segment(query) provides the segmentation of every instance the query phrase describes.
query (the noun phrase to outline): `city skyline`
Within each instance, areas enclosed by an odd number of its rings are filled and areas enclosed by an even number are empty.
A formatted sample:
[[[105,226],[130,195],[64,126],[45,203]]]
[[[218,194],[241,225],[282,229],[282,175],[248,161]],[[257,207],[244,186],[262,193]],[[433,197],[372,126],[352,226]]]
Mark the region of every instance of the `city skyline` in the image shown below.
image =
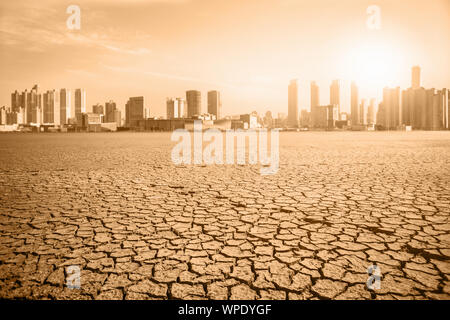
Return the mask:
[[[270,109],[262,119],[254,110],[250,113],[237,115],[240,120],[247,123],[247,128],[256,128],[257,126],[295,128],[329,129],[373,130],[377,128],[383,130],[413,129],[432,130],[448,129],[450,121],[448,106],[450,90],[435,88],[427,89],[421,86],[421,66],[412,66],[411,71],[411,86],[401,91],[399,86],[392,88],[384,87],[382,99],[378,106],[375,98],[359,98],[359,86],[353,81],[350,89],[351,99],[351,112],[340,112],[340,80],[332,80],[330,87],[330,100],[328,105],[320,105],[319,96],[319,88],[315,81],[310,81],[311,99],[311,112],[298,107],[298,79],[290,80],[288,87],[288,95],[287,118],[285,113],[279,113],[274,122],[266,117]],[[162,119],[173,120],[199,119],[206,120],[218,120],[217,124],[224,129],[222,119],[236,119],[236,115],[224,114],[222,110],[221,93],[216,90],[207,91],[207,113],[201,107],[201,90],[186,90],[186,99],[166,97],[166,117],[152,117],[149,107],[145,105],[144,96],[130,97],[125,106],[125,119],[121,118],[121,112],[114,101],[105,102],[105,106],[98,103],[90,108],[86,106],[86,89],[75,89],[74,106],[71,102],[71,90],[64,89],[58,90],[52,89],[40,95],[37,83],[30,91],[26,89],[21,93],[16,90],[11,95],[11,107],[1,107],[0,124],[36,126],[47,126],[52,125],[57,129],[66,131],[68,124],[72,129],[74,124],[78,129],[97,130],[88,128],[91,124],[95,127],[104,123],[104,128],[116,130],[124,124],[128,129],[133,128],[166,130],[180,126],[183,122],[169,124],[158,121]],[[153,119],[157,122],[146,123],[140,120]]]
[[[341,84],[341,111],[350,112],[350,85],[353,80],[358,83],[361,98],[381,100],[384,86],[409,88],[411,67],[418,64],[424,70],[422,80],[424,87],[449,88],[449,43],[449,5],[448,1],[410,1],[405,3],[381,1],[379,5],[382,11],[382,26],[380,30],[369,30],[366,25],[368,1],[344,1],[341,6],[334,6],[331,1],[320,0],[315,3],[300,1],[249,1],[244,4],[232,0],[226,3],[197,1],[158,1],[149,3],[134,1],[126,7],[127,19],[123,18],[124,2],[119,2],[106,6],[98,1],[79,1],[82,17],[80,30],[67,30],[65,23],[67,17],[65,5],[51,0],[37,6],[29,1],[20,1],[13,6],[7,3],[0,4],[0,52],[2,73],[0,77],[0,106],[9,106],[9,92],[38,83],[44,88],[86,88],[88,107],[112,98],[123,113],[128,97],[143,95],[153,117],[166,115],[166,97],[181,96],[186,90],[195,89],[204,92],[214,89],[221,92],[223,105],[229,114],[256,110],[260,115],[270,109],[273,113],[285,112],[287,101],[285,85],[289,79],[299,78],[299,109],[309,108],[310,94],[309,82],[315,80],[318,86],[324,88],[337,78]],[[173,20],[189,14],[195,18],[173,28]],[[329,101],[329,91],[324,89],[320,91],[320,101]],[[327,21],[326,25],[319,21],[311,21],[311,15],[318,15]],[[207,27],[215,16],[217,21],[210,31]],[[207,106],[207,95],[202,95],[202,106]],[[114,21],[114,26],[107,27],[106,21]],[[21,8],[21,17],[15,15],[17,8]]]

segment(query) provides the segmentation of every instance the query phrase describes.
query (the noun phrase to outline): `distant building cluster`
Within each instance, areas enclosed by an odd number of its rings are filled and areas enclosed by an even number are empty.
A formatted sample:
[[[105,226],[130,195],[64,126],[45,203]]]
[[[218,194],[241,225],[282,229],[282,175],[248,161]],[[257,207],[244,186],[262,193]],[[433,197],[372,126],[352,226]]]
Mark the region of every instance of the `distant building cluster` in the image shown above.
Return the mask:
[[[60,130],[60,131],[75,130],[102,131],[102,128],[109,130],[121,126],[121,114],[113,101],[107,102],[104,106],[97,104],[92,107],[92,112],[87,112],[86,101],[86,91],[83,89],[75,89],[72,96],[72,91],[68,89],[50,90],[40,93],[39,88],[36,84],[30,91],[26,90],[22,92],[15,91],[11,95],[11,107],[8,108],[4,107],[0,108],[0,124],[8,130],[27,129],[33,131]]]
[[[450,121],[450,90],[424,89],[421,85],[420,77],[421,69],[417,66],[412,68],[412,83],[410,88],[400,92],[400,88],[384,88],[382,101],[377,105],[375,99],[360,99],[358,86],[355,82],[351,82],[350,95],[350,113],[341,112],[341,85],[339,80],[333,80],[330,86],[330,104],[321,105],[319,97],[319,87],[313,80],[310,84],[310,111],[303,109],[299,112],[298,80],[291,80],[288,86],[288,114],[281,113],[275,118],[269,110],[262,118],[255,112],[233,116],[223,116],[221,93],[217,90],[207,91],[207,113],[202,111],[202,93],[197,90],[188,90],[185,97],[166,98],[166,118],[150,117],[150,109],[144,105],[144,96],[130,97],[125,106],[125,118],[121,119],[121,112],[114,101],[93,105],[91,111],[87,112],[86,99],[86,90],[76,88],[73,95],[69,89],[51,90],[41,93],[36,85],[29,91],[18,92],[17,90],[11,94],[11,107],[0,107],[0,131],[10,131],[26,129],[34,131],[104,131],[133,130],[169,131],[181,128],[193,128],[194,120],[202,120],[203,128],[234,129],[278,128],[288,130],[333,130],[337,129],[358,130],[442,130],[449,129]]]
[[[412,86],[409,88],[400,92],[400,88],[385,88],[383,92],[383,102],[380,104],[377,117],[378,118],[377,125],[385,129],[395,129],[399,127],[406,127],[416,130],[442,130],[449,129],[450,119],[450,112],[449,108],[450,100],[450,90],[446,89],[436,90],[435,88],[427,89],[420,86],[420,68],[415,66],[412,70]]]
[[[375,99],[360,99],[358,87],[353,81],[350,90],[350,105],[351,111],[350,115],[341,111],[340,92],[340,85],[338,80],[334,80],[330,87],[330,105],[319,105],[319,88],[315,81],[311,82],[311,111],[303,110],[298,117],[298,85],[296,80],[292,80],[288,87],[288,119],[285,125],[289,128],[334,129],[368,130],[366,129],[393,130],[405,129],[410,130],[450,130],[450,90],[446,89],[439,90],[433,89],[426,89],[420,86],[420,68],[416,65],[412,70],[412,87],[402,91],[398,88],[383,88],[383,99],[377,108]]]

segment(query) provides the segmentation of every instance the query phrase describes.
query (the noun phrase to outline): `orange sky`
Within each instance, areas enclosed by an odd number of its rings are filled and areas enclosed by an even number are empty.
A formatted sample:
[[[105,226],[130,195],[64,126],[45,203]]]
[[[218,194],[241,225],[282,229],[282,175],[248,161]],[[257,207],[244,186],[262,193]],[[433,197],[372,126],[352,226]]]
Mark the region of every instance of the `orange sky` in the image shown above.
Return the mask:
[[[203,91],[203,112],[206,112],[206,90],[221,90],[225,114],[237,114],[254,110],[263,113],[268,110],[287,113],[287,85],[292,77],[300,80],[300,108],[309,109],[309,82],[314,79],[320,86],[320,104],[329,104],[329,85],[333,79],[341,79],[343,83],[341,111],[349,111],[349,84],[352,79],[361,81],[361,98],[380,97],[383,85],[406,87],[410,86],[410,67],[419,64],[422,68],[422,83],[425,87],[450,88],[450,0],[338,0],[225,0],[105,0],[77,1],[51,0],[31,1],[0,1],[0,105],[10,106],[10,93],[16,89],[21,91],[38,83],[41,90],[85,87],[89,106],[112,99],[122,108],[129,96],[143,95],[152,116],[165,115],[165,97],[185,97],[185,90],[196,89]],[[81,30],[69,30],[66,26],[66,7],[75,2],[81,6]],[[374,4],[381,7],[382,20],[381,31],[369,30],[366,26],[366,7]],[[373,81],[364,74],[370,67],[371,52],[379,50],[378,62],[386,61],[378,81]]]

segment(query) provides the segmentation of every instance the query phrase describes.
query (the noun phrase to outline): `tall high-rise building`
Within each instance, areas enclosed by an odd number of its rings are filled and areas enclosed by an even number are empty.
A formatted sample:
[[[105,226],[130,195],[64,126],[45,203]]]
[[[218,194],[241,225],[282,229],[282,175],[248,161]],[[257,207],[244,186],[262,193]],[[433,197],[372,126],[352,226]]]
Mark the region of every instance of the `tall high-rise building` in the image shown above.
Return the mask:
[[[25,111],[26,123],[30,124],[31,123],[36,124],[41,123],[42,117],[42,96],[38,93],[39,89],[37,85],[34,85],[30,92],[25,91],[23,95],[24,101],[23,99],[23,104]]]
[[[214,91],[209,91],[207,96],[208,112],[210,114],[216,115],[216,119],[220,119],[222,115],[221,112],[222,107],[220,93],[219,91],[213,90]]]
[[[359,102],[359,97],[358,88],[355,82],[351,82],[351,121],[352,125],[356,125],[360,124],[361,117],[360,113]]]
[[[319,87],[316,83],[315,81],[312,81],[310,85],[310,101],[311,109],[310,111],[312,112],[314,107],[316,107],[320,105]]]
[[[319,87],[316,83],[315,81],[312,81],[310,85],[310,117],[309,115],[310,124],[308,125],[313,125],[311,126],[316,127],[317,126],[318,118],[317,108],[320,104]],[[302,120],[302,126],[304,126],[306,122]],[[304,117],[305,116],[307,114],[303,113]]]
[[[61,125],[68,124],[69,118],[71,118],[72,107],[71,92],[70,90],[65,89],[61,89],[60,92],[60,123]]]
[[[171,98],[167,98],[166,101],[166,117],[167,119],[171,119],[178,118],[178,103],[176,99]]]
[[[296,80],[291,80],[288,89],[288,126],[296,128],[298,125],[299,118],[298,115],[298,81]]]
[[[185,100],[181,98],[167,98],[166,103],[166,118],[169,119],[184,118],[185,114]]]
[[[366,125],[367,123],[367,116],[368,106],[367,99],[362,99],[359,108],[359,115],[358,124],[361,125]]]
[[[109,102],[105,102],[105,122],[109,123],[110,122],[115,122],[114,119],[114,112],[116,109],[116,104],[114,101],[110,100]]]
[[[202,115],[201,114],[201,92],[196,90],[190,90],[186,92],[186,97],[188,112],[187,116],[190,118],[194,116]]]
[[[375,124],[375,110],[376,100],[375,98],[371,98],[370,101],[369,105],[367,109],[367,123],[368,125],[372,125]]]
[[[186,108],[186,100],[183,98],[176,98],[178,106],[178,117],[181,118],[185,118],[186,116],[187,109]]]
[[[74,114],[76,120],[78,124],[81,124],[82,120],[82,113],[86,113],[86,91],[83,89],[76,89],[75,92]]]
[[[444,112],[443,116],[444,120],[444,129],[450,129],[450,90],[445,88],[441,91],[443,91],[443,101],[444,107],[443,105]]]
[[[380,105],[378,112],[377,119],[377,124],[380,125],[386,129],[395,129],[399,126],[401,122],[400,107],[400,88],[399,87],[395,88],[383,88],[383,101]]]
[[[48,124],[61,125],[60,118],[61,120],[60,113],[60,92],[57,90],[49,90],[43,94],[43,123]]]
[[[338,114],[339,116],[341,111],[340,106],[340,84],[339,80],[333,80],[331,85],[330,88],[330,105],[335,105],[337,106]]]
[[[105,111],[104,122],[107,123],[111,123],[115,122],[119,128],[121,125],[121,111],[116,108],[116,104],[115,102],[110,100],[110,101],[105,103]]]
[[[413,129],[422,129],[423,121],[424,123],[423,119],[426,115],[427,101],[427,93],[426,89],[422,88],[417,88],[419,89],[412,90],[413,93],[411,109],[411,124]]]
[[[21,108],[19,107],[23,107],[21,103],[21,95],[16,89],[15,92],[11,94],[11,110],[12,112],[16,112]]]
[[[414,90],[411,88],[402,91],[401,104],[402,124],[406,126],[410,126],[412,125],[412,121],[413,115],[412,115],[414,103]]]
[[[144,99],[141,95],[141,97],[130,97],[126,105],[125,112],[125,116],[126,126],[129,127],[136,127],[139,125],[139,121],[144,119]]]
[[[413,89],[417,89],[420,88],[420,76],[421,70],[419,66],[415,66],[413,67],[412,68],[412,87]]]

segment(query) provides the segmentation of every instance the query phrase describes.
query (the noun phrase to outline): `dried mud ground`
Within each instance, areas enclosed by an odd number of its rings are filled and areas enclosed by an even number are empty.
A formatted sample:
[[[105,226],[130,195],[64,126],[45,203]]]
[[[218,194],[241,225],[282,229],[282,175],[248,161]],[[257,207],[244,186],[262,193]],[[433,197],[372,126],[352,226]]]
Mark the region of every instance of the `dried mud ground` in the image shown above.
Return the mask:
[[[450,299],[450,132],[329,132],[303,133],[280,133],[280,169],[276,175],[261,176],[257,165],[174,166],[169,157],[173,144],[168,133],[30,134],[0,134],[0,298],[53,299],[396,299]],[[77,265],[81,268],[81,289],[66,288],[66,266]],[[368,267],[375,263],[381,270],[381,289],[369,291],[366,286]]]

